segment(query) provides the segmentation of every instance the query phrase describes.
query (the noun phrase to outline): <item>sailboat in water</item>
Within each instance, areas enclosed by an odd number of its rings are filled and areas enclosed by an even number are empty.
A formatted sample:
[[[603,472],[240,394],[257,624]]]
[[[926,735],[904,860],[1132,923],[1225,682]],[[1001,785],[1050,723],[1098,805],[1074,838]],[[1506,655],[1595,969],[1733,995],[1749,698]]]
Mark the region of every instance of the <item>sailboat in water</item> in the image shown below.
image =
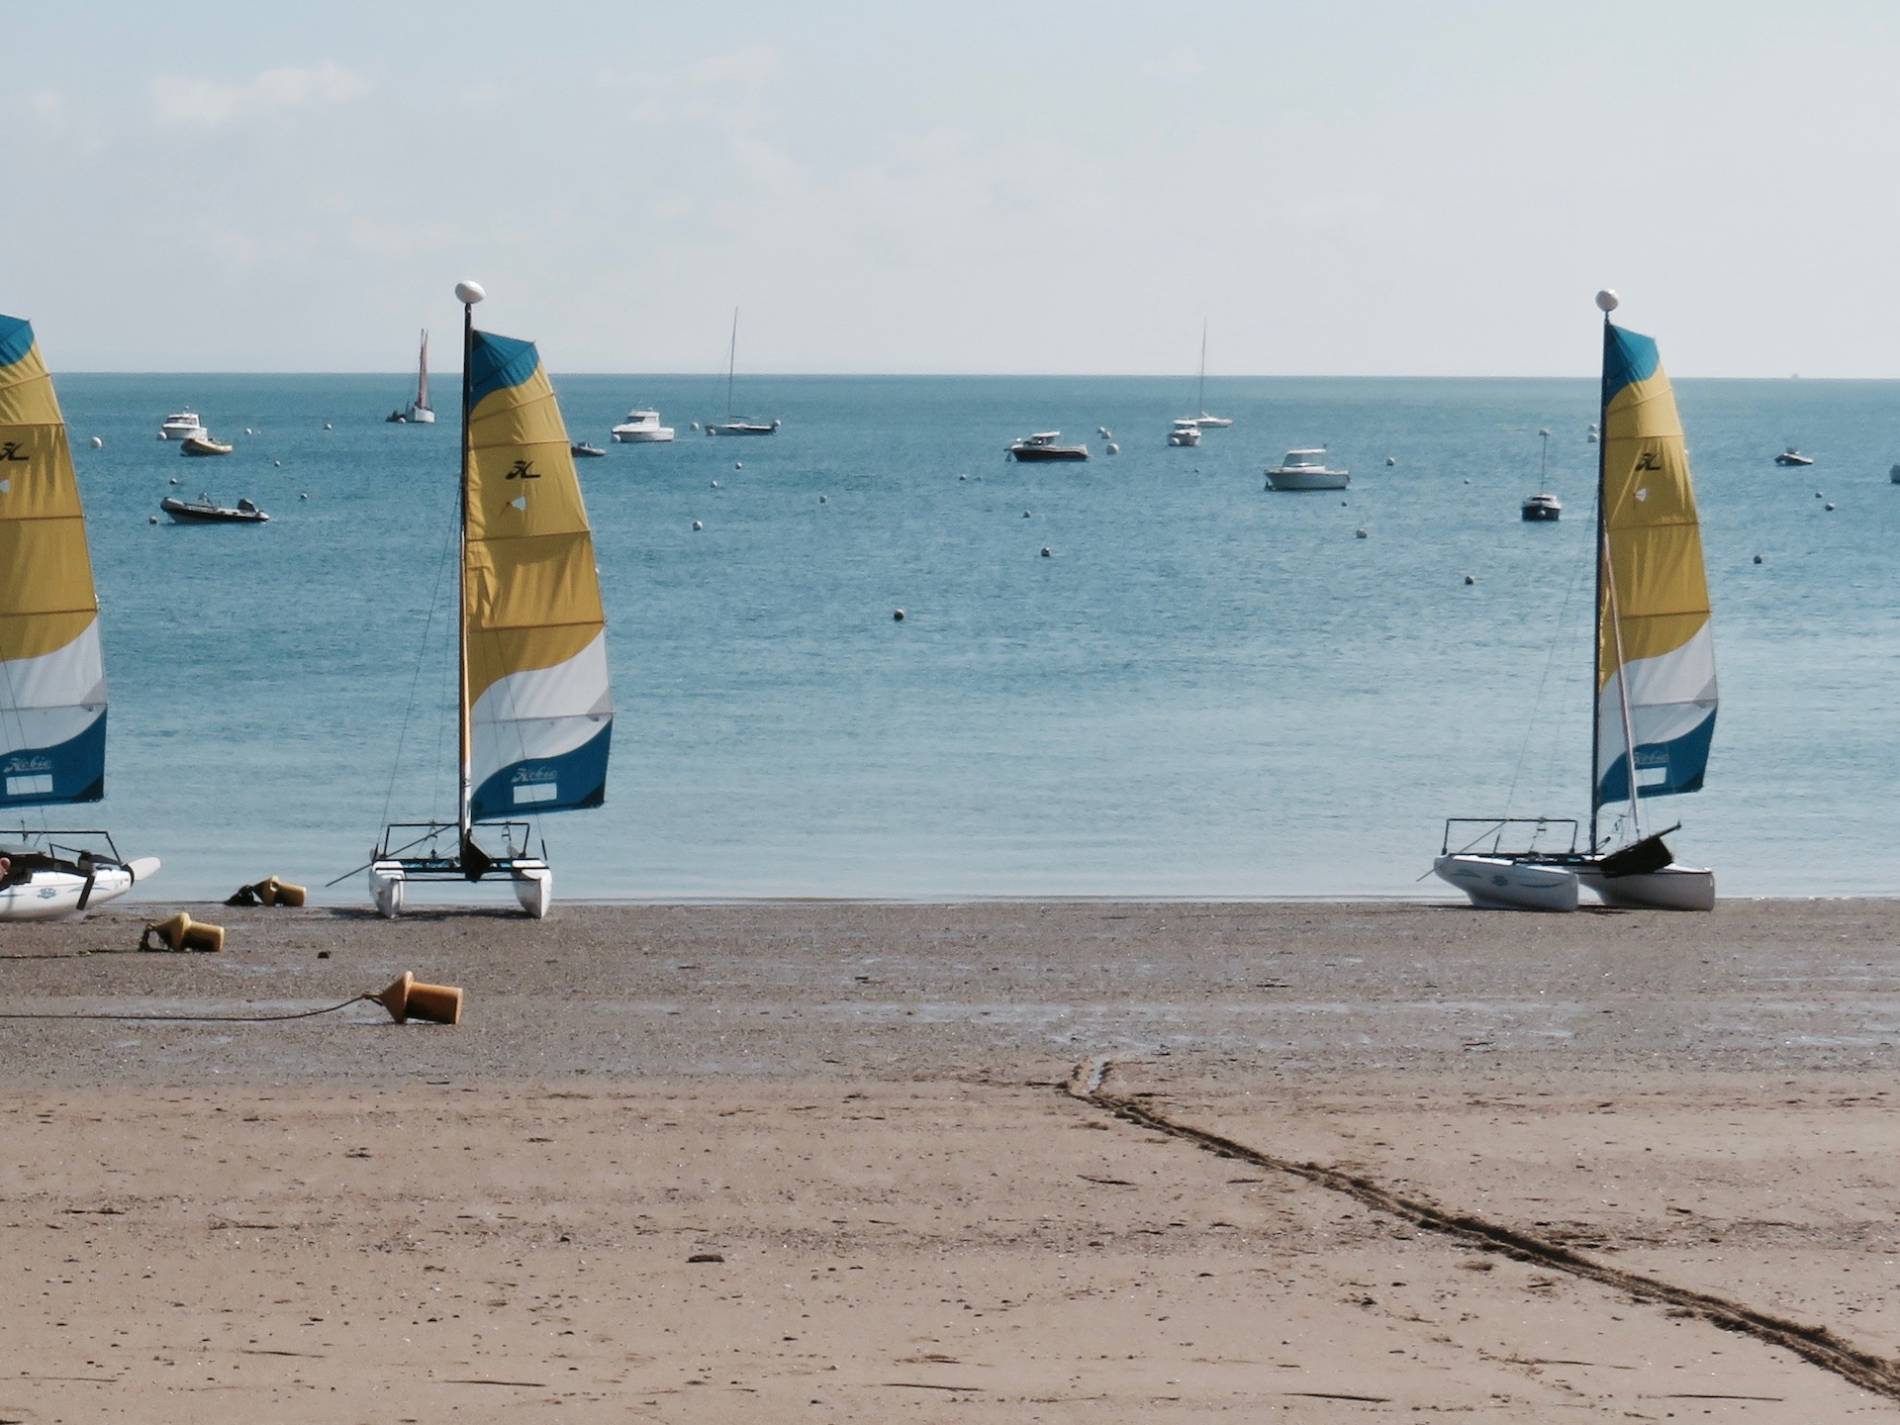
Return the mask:
[[[1718,704],[1708,589],[1692,481],[1674,395],[1653,339],[1613,324],[1617,295],[1605,290],[1596,299],[1604,315],[1601,430],[1595,559],[1597,578],[1588,841],[1579,848],[1574,818],[1452,818],[1433,869],[1480,907],[1574,910],[1580,884],[1610,906],[1707,911],[1716,900],[1713,871],[1677,863],[1659,832],[1644,832],[1643,804],[1652,798],[1696,792],[1703,784]],[[1627,806],[1614,827],[1625,839],[1603,834],[1606,810]],[[1570,830],[1569,847],[1537,844],[1561,826]],[[1527,846],[1503,849],[1511,835],[1525,835]]]
[[[1208,323],[1204,319],[1196,402],[1197,416],[1190,418],[1196,429],[1232,427],[1233,419],[1209,414],[1206,410],[1204,396]],[[1184,423],[1176,422],[1177,426]]]
[[[416,423],[431,424],[435,422],[435,414],[429,402],[428,377],[428,332],[423,328],[420,339],[419,364],[417,395],[407,408],[394,411],[385,419],[387,423]]]
[[[734,418],[732,405],[738,319],[738,309],[735,307],[729,348],[728,387],[725,422],[706,421],[704,428],[707,436],[763,436],[775,434],[782,423],[776,418],[767,423],[755,420]]]
[[[393,824],[387,828],[367,870],[374,905],[386,918],[401,914],[407,882],[508,878],[524,911],[540,919],[551,905],[552,873],[527,817],[603,804],[612,719],[601,597],[593,543],[565,428],[548,378],[533,343],[474,329],[471,309],[486,296],[479,284],[463,282],[455,290],[465,309],[460,521],[457,820]]]
[[[0,315],[0,813],[22,812],[21,828],[0,835],[0,920],[52,919],[78,913],[120,896],[161,867],[157,858],[123,859],[106,832],[26,829],[25,809],[103,799],[107,703],[96,598],[83,513],[65,423],[31,327],[25,319]]]

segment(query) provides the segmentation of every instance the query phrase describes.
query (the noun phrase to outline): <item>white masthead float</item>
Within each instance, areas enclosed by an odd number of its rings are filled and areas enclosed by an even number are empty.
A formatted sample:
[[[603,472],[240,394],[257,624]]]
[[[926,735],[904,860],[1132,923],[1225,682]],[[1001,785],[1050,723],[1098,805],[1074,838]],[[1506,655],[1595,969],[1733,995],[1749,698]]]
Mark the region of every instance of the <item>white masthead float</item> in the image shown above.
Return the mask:
[[[465,310],[460,499],[460,615],[458,621],[458,760],[456,820],[393,824],[387,829],[367,871],[376,908],[387,917],[401,913],[407,881],[509,878],[524,910],[539,919],[550,907],[552,879],[543,844],[532,852],[530,815],[598,806],[603,802],[612,718],[601,599],[593,544],[567,435],[550,383],[533,343],[475,330],[471,308],[486,297],[480,284],[462,281],[454,289]]]
[[[1676,863],[1660,833],[1644,832],[1643,802],[1657,797],[1695,792],[1702,787],[1718,705],[1708,589],[1690,468],[1673,394],[1654,340],[1609,321],[1620,300],[1606,289],[1595,300],[1604,317],[1596,545],[1597,600],[1593,646],[1591,779],[1587,845],[1579,849],[1574,818],[1452,818],[1434,870],[1480,906],[1517,909],[1575,909],[1579,884],[1612,907],[1711,910],[1715,897],[1713,871]],[[1559,827],[1569,827],[1568,847],[1538,846],[1539,839]],[[1602,811],[1620,804],[1628,809],[1605,835]],[[1529,845],[1506,850],[1504,840],[1515,831],[1524,833]]]

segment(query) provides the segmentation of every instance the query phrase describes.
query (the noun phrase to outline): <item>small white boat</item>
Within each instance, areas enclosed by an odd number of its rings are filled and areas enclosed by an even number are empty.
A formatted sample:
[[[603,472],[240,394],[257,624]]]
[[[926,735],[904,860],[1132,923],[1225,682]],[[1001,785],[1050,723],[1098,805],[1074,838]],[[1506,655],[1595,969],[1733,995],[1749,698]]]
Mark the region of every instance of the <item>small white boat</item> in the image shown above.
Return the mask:
[[[1048,431],[1022,437],[1010,445],[1006,453],[1019,462],[1042,462],[1085,461],[1090,458],[1086,444],[1060,445],[1060,431]]]
[[[161,500],[160,508],[176,523],[241,523],[258,524],[269,522],[270,516],[248,498],[240,498],[235,507],[227,507],[216,504],[207,494],[201,494],[199,501],[188,501],[169,496]]]
[[[570,447],[570,454],[576,458],[604,458],[606,454],[605,450],[585,442],[571,442]]]
[[[1169,447],[1186,448],[1198,447],[1200,441],[1200,424],[1194,417],[1174,420],[1167,436],[1167,443]]]
[[[1521,518],[1527,522],[1553,522],[1560,519],[1563,505],[1555,494],[1537,493],[1526,498],[1521,505]]]
[[[203,438],[209,435],[199,416],[189,409],[167,415],[159,428],[159,439],[180,440],[190,438]]]
[[[1572,912],[1578,908],[1579,874],[1561,866],[1547,865],[1512,857],[1467,853],[1446,853],[1435,859],[1434,870],[1440,878],[1465,892],[1473,906],[1486,909]]]
[[[46,832],[43,838],[30,842],[0,844],[0,860],[7,867],[0,877],[0,921],[52,920],[90,910],[126,894],[138,880],[156,875],[161,865],[158,858],[121,859],[105,833]],[[102,850],[61,845],[54,837],[84,836],[104,843]]]
[[[1326,464],[1326,447],[1288,450],[1280,466],[1267,468],[1266,489],[1277,491],[1318,491],[1343,489],[1349,485],[1349,470],[1331,468]]]
[[[658,410],[634,409],[629,411],[624,422],[613,427],[610,432],[614,441],[622,443],[667,443],[675,440],[674,428],[662,425]]]
[[[1773,458],[1777,466],[1790,467],[1800,467],[1811,466],[1814,462],[1813,458],[1801,453],[1794,446],[1790,446]]]

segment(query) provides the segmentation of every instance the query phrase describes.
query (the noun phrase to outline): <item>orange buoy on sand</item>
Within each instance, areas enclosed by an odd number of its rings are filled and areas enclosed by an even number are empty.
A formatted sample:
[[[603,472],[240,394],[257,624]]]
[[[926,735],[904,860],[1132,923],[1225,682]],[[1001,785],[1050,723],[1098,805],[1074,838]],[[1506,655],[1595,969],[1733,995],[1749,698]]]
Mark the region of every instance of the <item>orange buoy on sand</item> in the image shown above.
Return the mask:
[[[412,972],[405,972],[380,994],[371,997],[388,1011],[395,1022],[401,1024],[412,1018],[429,1022],[456,1025],[460,1022],[464,993],[463,988],[422,983],[416,980]]]
[[[222,927],[202,922],[194,922],[186,912],[180,912],[165,920],[147,924],[140,939],[139,948],[145,950],[161,948],[150,943],[155,934],[163,943],[163,947],[175,951],[217,952],[223,949],[225,932]]]

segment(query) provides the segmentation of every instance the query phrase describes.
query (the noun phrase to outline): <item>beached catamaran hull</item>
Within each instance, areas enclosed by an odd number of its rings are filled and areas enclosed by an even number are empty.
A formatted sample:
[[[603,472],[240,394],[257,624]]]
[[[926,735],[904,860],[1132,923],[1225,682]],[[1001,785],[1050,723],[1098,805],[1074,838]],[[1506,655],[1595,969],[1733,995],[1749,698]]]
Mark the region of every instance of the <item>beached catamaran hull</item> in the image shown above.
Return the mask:
[[[1608,906],[1709,911],[1716,901],[1713,871],[1675,862],[1659,833],[1644,835],[1640,809],[1649,798],[1699,791],[1711,748],[1718,701],[1707,580],[1689,461],[1674,397],[1654,340],[1609,321],[1618,299],[1608,291],[1597,298],[1605,315],[1598,507],[1596,636],[1589,839],[1585,851],[1551,855],[1534,850],[1502,851],[1494,835],[1482,850],[1451,846],[1451,832],[1434,868],[1441,877],[1471,894],[1473,862],[1499,857],[1569,873]],[[1598,834],[1602,809],[1619,802],[1629,804],[1630,843],[1610,851]],[[1513,908],[1546,909],[1528,899]]]
[[[25,809],[99,801],[104,793],[107,700],[95,592],[84,519],[67,429],[29,322],[0,314],[0,817],[20,813],[23,828],[0,839],[9,870],[0,881],[0,920],[48,919],[77,913],[116,898],[160,868],[155,857],[126,862],[103,833],[25,829]]]
[[[551,905],[552,875],[544,854],[531,854],[531,815],[599,806],[604,798],[612,718],[602,605],[594,549],[567,433],[548,378],[533,343],[474,330],[471,305],[483,298],[480,287],[464,283],[457,289],[465,304],[458,820],[390,826],[368,870],[372,898],[383,916],[401,913],[406,882],[507,876],[527,913],[543,917]]]

